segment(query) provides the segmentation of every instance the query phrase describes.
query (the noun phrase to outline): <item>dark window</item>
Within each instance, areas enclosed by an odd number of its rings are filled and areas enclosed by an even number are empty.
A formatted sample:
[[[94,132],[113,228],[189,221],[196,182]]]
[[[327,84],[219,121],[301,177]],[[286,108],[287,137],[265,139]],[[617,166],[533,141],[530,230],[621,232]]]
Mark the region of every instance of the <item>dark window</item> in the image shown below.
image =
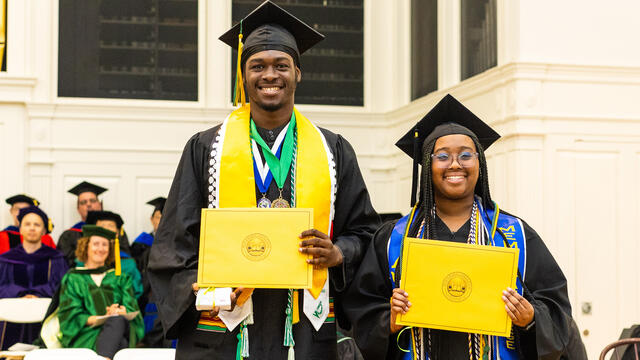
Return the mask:
[[[413,100],[418,98],[438,89],[438,70],[437,17],[437,0],[412,0],[411,5],[411,80],[411,97]]]
[[[462,0],[461,5],[461,81],[493,67],[497,65],[497,41],[496,18],[496,0]]]
[[[58,96],[178,100],[197,100],[197,16],[198,8],[196,0],[60,0],[59,13],[59,45]]]
[[[274,2],[317,30],[325,35],[325,39],[302,55],[300,60],[302,73],[302,80],[297,86],[295,103],[302,104],[348,105],[363,106],[363,0],[275,0]],[[261,3],[263,0],[233,0],[232,20],[234,25]],[[232,85],[235,78],[237,52],[233,49],[232,64]]]

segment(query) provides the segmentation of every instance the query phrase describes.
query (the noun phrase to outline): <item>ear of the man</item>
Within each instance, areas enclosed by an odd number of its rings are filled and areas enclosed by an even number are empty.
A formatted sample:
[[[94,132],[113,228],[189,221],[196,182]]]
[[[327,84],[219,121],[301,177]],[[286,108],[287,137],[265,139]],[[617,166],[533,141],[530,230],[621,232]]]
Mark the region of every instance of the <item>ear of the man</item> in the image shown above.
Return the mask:
[[[301,71],[299,67],[296,67],[296,82],[301,82]]]

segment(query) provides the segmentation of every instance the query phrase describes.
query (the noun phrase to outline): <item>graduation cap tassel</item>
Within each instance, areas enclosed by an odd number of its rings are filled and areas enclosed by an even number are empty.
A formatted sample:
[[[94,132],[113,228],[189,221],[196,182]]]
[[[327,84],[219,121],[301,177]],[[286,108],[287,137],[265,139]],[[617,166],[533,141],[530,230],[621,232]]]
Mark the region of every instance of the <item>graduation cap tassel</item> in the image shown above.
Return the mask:
[[[234,94],[233,105],[237,106],[239,100],[243,106],[245,106],[246,102],[244,90],[242,71],[241,67],[243,47],[242,38],[243,40],[242,27],[242,20],[240,23],[240,31],[238,37],[238,52],[237,57],[236,78],[234,86]]]
[[[240,329],[237,337],[238,341],[236,351],[236,355],[235,360],[242,360],[249,357],[249,342],[247,324],[246,318],[240,325]]]
[[[293,335],[293,314],[294,290],[290,289],[288,291],[288,301],[287,306],[285,312],[286,316],[285,323],[285,329],[284,340],[283,345],[289,348],[287,360],[295,360],[295,351],[294,349],[295,343]]]
[[[115,238],[115,244],[114,248],[115,254],[115,275],[120,277],[121,273],[121,264],[120,251],[119,238],[117,235]]]
[[[247,327],[245,323],[242,330],[242,350],[241,355],[244,359],[249,357],[249,335]]]
[[[414,130],[413,153],[413,161],[412,180],[411,201],[410,206],[413,207],[416,203],[417,192],[418,182],[418,160],[415,160],[420,158],[420,148],[418,139],[419,137],[419,133],[417,127]]]

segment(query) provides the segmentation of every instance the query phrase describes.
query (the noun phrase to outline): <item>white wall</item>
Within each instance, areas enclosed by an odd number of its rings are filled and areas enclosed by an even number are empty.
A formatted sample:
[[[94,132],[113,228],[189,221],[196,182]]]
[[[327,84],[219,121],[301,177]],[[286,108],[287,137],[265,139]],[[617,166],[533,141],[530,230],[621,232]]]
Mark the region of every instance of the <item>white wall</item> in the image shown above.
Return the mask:
[[[635,37],[640,31],[640,24],[637,20],[638,2],[633,0],[617,0],[604,2],[596,0],[567,0],[563,1],[544,0],[540,1],[519,1],[520,37],[520,59],[524,61],[536,61],[571,64],[618,66],[637,66],[640,62],[640,48]]]

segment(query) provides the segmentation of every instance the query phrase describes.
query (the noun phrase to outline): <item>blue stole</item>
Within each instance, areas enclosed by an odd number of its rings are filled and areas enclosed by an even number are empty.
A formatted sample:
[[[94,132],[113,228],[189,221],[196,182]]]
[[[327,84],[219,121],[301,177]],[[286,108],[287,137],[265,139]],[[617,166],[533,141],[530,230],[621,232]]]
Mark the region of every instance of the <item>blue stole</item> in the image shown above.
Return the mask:
[[[86,224],[84,221],[81,221],[72,226],[69,230],[77,231],[81,232],[82,231],[82,227]]]
[[[19,233],[19,228],[13,225],[11,225],[2,230],[3,231]]]
[[[498,228],[504,234],[508,246],[519,249],[518,271],[524,281],[526,265],[526,239],[523,225],[520,219],[500,212],[496,203],[494,210],[483,208],[480,202],[476,200],[478,204],[478,211],[489,236],[492,246],[505,247],[505,242],[501,235],[496,233]],[[390,279],[393,289],[398,287],[395,281],[395,273],[402,249],[404,237],[411,225],[416,220],[417,212],[415,206],[411,213],[399,219],[394,227],[389,240],[387,250]],[[520,359],[515,344],[515,337],[512,329],[511,336],[507,338],[501,337],[491,337],[493,353],[492,360],[503,360]],[[519,294],[523,295],[523,287],[519,276],[516,283],[516,289]],[[412,360],[412,343],[408,351],[402,359],[406,360]]]
[[[145,245],[150,246],[152,245],[154,240],[154,236],[149,233],[143,232],[134,240],[134,243],[141,243]]]

